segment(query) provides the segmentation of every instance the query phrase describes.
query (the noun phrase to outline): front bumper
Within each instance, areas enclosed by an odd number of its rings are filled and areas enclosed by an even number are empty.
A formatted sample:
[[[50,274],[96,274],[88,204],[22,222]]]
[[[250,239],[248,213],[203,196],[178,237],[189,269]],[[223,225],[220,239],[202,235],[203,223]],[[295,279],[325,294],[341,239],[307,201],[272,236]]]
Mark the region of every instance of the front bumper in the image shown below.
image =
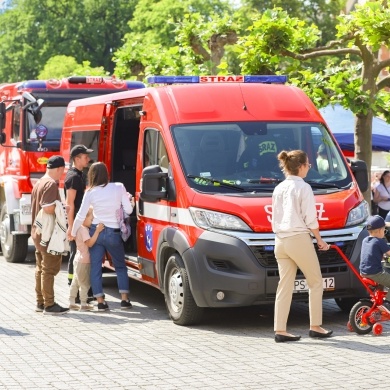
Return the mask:
[[[183,253],[183,259],[186,267],[193,296],[198,306],[203,307],[222,307],[245,306],[270,303],[274,302],[279,279],[277,264],[273,254],[274,234],[244,233],[235,234],[224,232],[205,231],[199,238],[194,247],[187,250]],[[324,298],[365,297],[365,291],[355,276],[341,258],[321,261],[321,254],[319,256],[323,277],[335,277],[335,291],[324,291]],[[339,245],[344,245],[348,250],[347,257],[358,267],[360,256],[360,244],[365,235],[360,227],[323,232],[321,232],[322,236],[326,242]],[[308,293],[293,293],[293,299],[307,301]],[[303,278],[303,275],[298,273],[297,278]]]

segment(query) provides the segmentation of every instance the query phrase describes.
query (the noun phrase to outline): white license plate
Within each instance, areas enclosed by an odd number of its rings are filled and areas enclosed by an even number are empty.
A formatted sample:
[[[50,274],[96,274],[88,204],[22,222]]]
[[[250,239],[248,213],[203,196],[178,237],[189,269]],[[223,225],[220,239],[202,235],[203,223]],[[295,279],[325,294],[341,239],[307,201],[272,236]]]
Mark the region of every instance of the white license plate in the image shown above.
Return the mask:
[[[296,279],[294,283],[294,293],[303,292],[307,292],[308,290],[308,286],[306,280],[307,279]],[[336,289],[335,288],[335,281],[334,277],[329,277],[327,278],[323,278],[323,287],[324,291],[328,291]]]

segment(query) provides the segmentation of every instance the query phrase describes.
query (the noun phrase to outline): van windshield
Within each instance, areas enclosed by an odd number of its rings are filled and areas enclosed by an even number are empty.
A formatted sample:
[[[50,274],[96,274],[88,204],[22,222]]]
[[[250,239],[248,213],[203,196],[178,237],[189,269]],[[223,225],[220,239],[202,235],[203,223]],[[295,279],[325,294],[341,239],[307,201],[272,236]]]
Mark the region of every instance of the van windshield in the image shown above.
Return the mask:
[[[253,191],[271,191],[284,177],[278,163],[277,156],[280,151],[287,150],[301,149],[307,153],[311,167],[305,180],[311,184],[314,190],[337,189],[349,187],[352,181],[349,171],[346,166],[345,161],[325,127],[320,123],[258,122],[231,122],[227,123],[209,123],[172,126],[172,133],[182,168],[190,186],[199,190],[207,192],[232,192],[240,190]]]
[[[45,105],[41,108],[42,118],[38,125],[35,121],[32,114],[28,111],[26,116],[25,137],[27,148],[25,149],[34,151],[39,149],[39,129],[43,127],[47,129],[47,134],[41,142],[42,151],[59,151],[63,124],[66,111],[66,104],[61,106]]]

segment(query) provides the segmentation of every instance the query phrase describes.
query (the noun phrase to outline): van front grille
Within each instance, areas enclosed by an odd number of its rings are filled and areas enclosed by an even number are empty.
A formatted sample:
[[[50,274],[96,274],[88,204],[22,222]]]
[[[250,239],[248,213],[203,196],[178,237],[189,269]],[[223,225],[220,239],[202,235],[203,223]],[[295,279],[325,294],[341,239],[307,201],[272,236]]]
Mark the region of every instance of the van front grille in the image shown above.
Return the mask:
[[[341,272],[341,268],[346,271],[347,267],[344,261],[341,257],[336,250],[332,249],[325,251],[319,251],[317,245],[313,244],[315,245],[317,255],[322,269],[329,269],[328,273],[329,272]],[[260,265],[266,268],[277,268],[277,262],[274,255],[273,248],[269,246],[249,246],[255,256],[257,260]],[[344,241],[342,247],[340,244],[340,248],[347,258],[349,259],[353,249],[354,241]]]

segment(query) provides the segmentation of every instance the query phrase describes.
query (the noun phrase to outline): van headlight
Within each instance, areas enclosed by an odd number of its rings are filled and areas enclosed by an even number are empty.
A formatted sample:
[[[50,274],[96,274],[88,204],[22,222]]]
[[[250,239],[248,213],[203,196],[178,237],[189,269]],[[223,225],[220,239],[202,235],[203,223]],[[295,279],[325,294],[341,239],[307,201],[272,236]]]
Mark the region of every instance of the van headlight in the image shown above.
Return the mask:
[[[218,212],[209,210],[190,207],[189,209],[193,219],[196,225],[206,230],[211,229],[235,230],[240,231],[251,231],[252,229],[244,222],[239,218],[233,215]]]
[[[355,208],[350,211],[348,217],[346,224],[346,226],[357,225],[364,222],[368,217],[369,215],[369,208],[368,203],[364,200]]]

